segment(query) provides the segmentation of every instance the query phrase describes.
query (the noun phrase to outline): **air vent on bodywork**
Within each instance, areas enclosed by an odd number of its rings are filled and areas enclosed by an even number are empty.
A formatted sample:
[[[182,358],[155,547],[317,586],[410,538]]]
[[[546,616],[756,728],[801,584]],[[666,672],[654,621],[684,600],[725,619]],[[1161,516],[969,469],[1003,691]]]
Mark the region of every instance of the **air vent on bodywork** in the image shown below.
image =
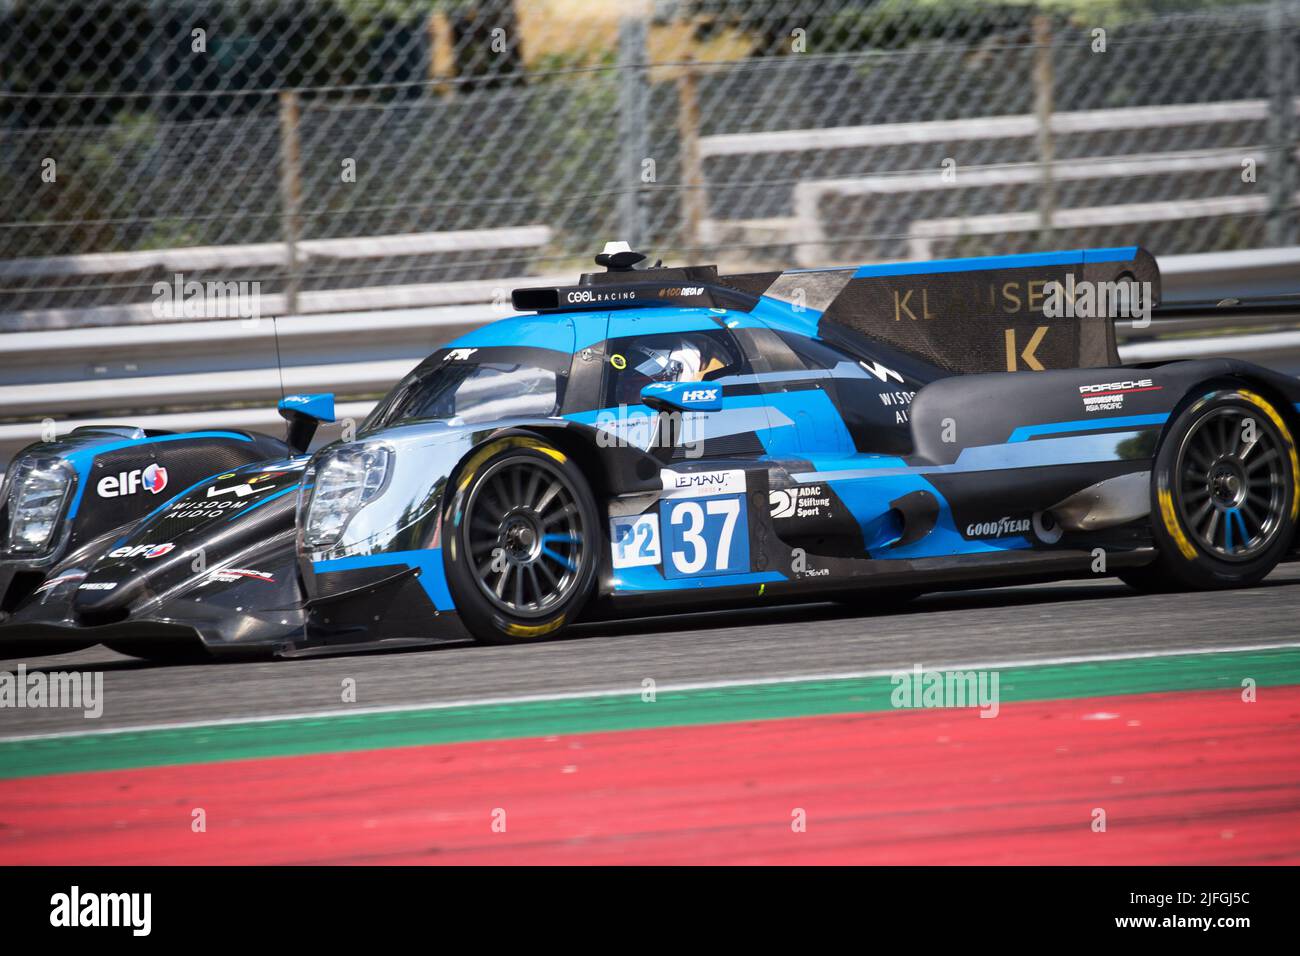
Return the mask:
[[[514,290],[512,294],[512,303],[514,308],[519,311],[533,311],[538,312],[553,311],[559,308],[559,290],[554,288],[524,288]]]
[[[737,434],[705,439],[700,445],[680,446],[673,447],[672,460],[691,460],[702,457],[747,456],[761,456],[765,450],[761,442],[752,431]]]

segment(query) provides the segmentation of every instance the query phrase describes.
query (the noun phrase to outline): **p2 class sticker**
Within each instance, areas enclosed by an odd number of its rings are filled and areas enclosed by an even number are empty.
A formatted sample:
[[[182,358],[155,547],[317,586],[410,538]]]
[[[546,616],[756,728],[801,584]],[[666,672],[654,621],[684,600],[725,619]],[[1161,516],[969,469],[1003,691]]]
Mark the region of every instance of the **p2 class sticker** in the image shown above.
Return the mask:
[[[679,472],[664,468],[661,472],[661,483],[667,498],[712,496],[726,494],[744,494],[746,490],[746,477],[743,469],[715,471]]]
[[[673,579],[714,575],[747,573],[750,569],[749,528],[744,493],[701,497],[670,497],[660,502],[664,554],[663,571],[665,578]]]
[[[661,557],[659,515],[653,511],[648,514],[610,517],[610,533],[613,568],[622,568],[659,565]]]

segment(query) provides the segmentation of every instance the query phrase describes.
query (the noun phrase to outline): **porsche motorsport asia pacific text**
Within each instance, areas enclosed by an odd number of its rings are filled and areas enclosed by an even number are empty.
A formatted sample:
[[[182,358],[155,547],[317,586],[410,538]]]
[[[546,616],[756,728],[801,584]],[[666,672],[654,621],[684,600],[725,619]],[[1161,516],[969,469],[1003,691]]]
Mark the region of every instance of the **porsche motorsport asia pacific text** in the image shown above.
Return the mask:
[[[1300,382],[1256,365],[1225,359],[1121,367],[1109,319],[1047,319],[1042,302],[1054,284],[1124,283],[1159,289],[1155,258],[1136,247],[722,276],[713,266],[638,269],[639,253],[608,250],[575,287],[516,290],[513,304],[525,314],[486,325],[434,352],[379,402],[352,439],[305,454],[318,422],[333,420],[332,395],[292,395],[281,402],[288,440],[233,430],[160,435],[125,426],[85,428],[23,450],[9,469],[0,516],[0,640],[50,651],[99,643],[144,657],[253,653],[290,656],[385,642],[425,642],[461,632],[497,643],[534,641],[590,617],[832,597],[875,603],[943,587],[1096,574],[1099,564],[1139,588],[1217,588],[1254,584],[1294,548],[1299,495],[1294,440]]]

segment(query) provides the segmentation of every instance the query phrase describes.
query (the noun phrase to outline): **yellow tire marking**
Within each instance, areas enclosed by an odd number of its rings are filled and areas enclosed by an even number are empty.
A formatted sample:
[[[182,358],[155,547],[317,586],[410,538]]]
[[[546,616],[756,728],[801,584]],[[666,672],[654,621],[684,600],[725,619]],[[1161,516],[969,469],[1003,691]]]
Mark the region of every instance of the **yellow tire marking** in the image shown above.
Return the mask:
[[[1290,516],[1293,521],[1300,515],[1300,462],[1293,439],[1283,419],[1267,400],[1255,393],[1245,389],[1240,389],[1239,393],[1261,408],[1281,433],[1287,446],[1293,479],[1293,496]]]
[[[565,615],[561,615],[553,621],[539,625],[525,625],[510,623],[505,630],[509,636],[526,638],[539,637],[554,632],[565,624]]]
[[[1158,498],[1161,515],[1167,530],[1173,538],[1184,558],[1192,561],[1196,556],[1196,551],[1193,545],[1184,532],[1177,518],[1170,491],[1165,487],[1158,490]]]
[[[514,436],[491,442],[474,454],[467,462],[458,490],[462,493],[466,491],[483,462],[500,451],[512,447],[528,447],[543,453],[560,463],[566,462],[567,458],[564,454],[536,439],[524,436]]]

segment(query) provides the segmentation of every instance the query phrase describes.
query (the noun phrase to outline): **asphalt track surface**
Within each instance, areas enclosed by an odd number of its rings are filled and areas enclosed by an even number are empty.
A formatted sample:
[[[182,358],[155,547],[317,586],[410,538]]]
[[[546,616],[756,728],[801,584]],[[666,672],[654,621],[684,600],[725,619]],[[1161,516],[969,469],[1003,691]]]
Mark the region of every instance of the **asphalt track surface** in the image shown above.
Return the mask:
[[[840,675],[864,671],[1057,660],[1102,655],[1161,654],[1184,650],[1300,643],[1300,563],[1280,566],[1260,587],[1240,591],[1142,596],[1113,578],[927,595],[901,611],[875,614],[831,604],[774,607],[585,625],[563,640],[518,647],[482,647],[466,642],[413,651],[384,651],[340,657],[246,663],[170,666],[147,664],[98,647],[60,656],[0,659],[0,670],[13,671],[20,662],[32,668],[104,672],[104,713],[100,719],[86,720],[80,711],[49,709],[0,709],[0,738],[374,708],[394,708],[528,696],[639,689],[647,677],[662,687],[683,684]],[[342,687],[349,678],[355,681],[356,702],[343,703]]]

